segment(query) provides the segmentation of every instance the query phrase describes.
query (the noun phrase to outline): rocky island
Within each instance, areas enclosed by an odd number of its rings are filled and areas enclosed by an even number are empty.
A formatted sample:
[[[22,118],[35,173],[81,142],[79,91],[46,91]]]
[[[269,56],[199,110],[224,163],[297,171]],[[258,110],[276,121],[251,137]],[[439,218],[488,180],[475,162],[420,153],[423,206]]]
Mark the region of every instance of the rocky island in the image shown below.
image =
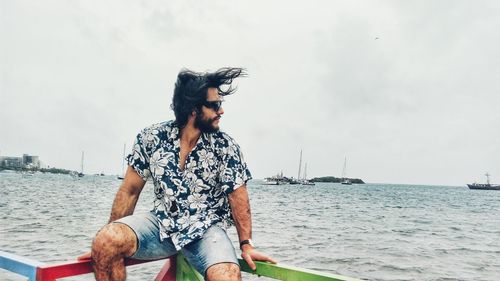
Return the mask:
[[[343,178],[339,178],[332,176],[325,176],[323,177],[316,177],[311,179],[312,182],[325,182],[336,183],[340,183],[344,180]],[[350,180],[351,183],[356,184],[365,184],[365,183],[362,179],[352,178],[345,178],[349,180]]]

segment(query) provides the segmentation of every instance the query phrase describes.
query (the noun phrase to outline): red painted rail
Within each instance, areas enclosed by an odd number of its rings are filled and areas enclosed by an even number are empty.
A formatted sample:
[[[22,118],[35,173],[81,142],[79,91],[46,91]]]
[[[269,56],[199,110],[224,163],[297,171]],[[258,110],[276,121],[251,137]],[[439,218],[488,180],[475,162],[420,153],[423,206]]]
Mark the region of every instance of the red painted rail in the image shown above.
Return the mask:
[[[29,281],[52,281],[61,278],[91,273],[93,272],[92,263],[90,259],[84,260],[71,261],[64,263],[52,265],[47,265],[34,260],[29,259],[5,252],[0,251],[0,267],[27,277]],[[154,280],[157,281],[176,281],[176,256],[166,258],[166,262]],[[150,262],[158,260],[153,260],[147,261],[131,259],[125,259],[125,265],[128,266]]]
[[[37,281],[52,281],[61,278],[78,275],[85,274],[93,272],[91,260],[80,260],[82,261],[69,262],[61,264],[41,266],[37,267]],[[166,261],[164,265],[157,276],[156,275],[155,281],[176,281],[176,257],[171,257],[166,259]],[[138,264],[146,263],[152,261],[148,261],[129,259],[125,259],[125,265],[128,266]]]

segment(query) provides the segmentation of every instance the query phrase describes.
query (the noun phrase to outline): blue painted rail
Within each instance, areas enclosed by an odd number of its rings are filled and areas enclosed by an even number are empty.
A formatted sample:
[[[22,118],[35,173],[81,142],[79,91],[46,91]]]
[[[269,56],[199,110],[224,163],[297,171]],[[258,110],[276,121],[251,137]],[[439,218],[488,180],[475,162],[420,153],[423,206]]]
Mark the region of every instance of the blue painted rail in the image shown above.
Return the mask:
[[[19,274],[23,276],[28,277],[28,281],[36,281],[37,272],[37,268],[44,265],[44,264],[38,261],[23,257],[12,254],[2,251],[0,251],[0,268]]]

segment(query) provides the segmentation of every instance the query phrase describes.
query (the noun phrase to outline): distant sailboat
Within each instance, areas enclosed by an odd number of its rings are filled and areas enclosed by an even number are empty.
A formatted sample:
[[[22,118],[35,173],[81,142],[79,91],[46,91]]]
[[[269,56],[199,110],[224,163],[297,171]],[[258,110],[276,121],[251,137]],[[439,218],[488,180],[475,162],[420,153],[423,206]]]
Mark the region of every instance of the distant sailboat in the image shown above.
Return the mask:
[[[305,163],[304,172],[304,176],[302,182],[301,180],[301,184],[306,185],[315,185],[315,183],[307,179],[307,163]]]
[[[298,175],[295,181],[292,176],[292,178],[290,182],[288,183],[293,184],[300,184],[301,182],[300,183],[301,175],[300,177],[301,173],[302,159],[302,149],[300,152],[299,164],[298,171]]]
[[[346,185],[352,185],[352,181],[351,183],[350,179],[346,178],[346,163],[347,161],[345,156],[345,159],[343,167],[342,177],[341,184]]]
[[[117,179],[122,180],[124,179],[124,175],[125,159],[126,148],[126,144],[125,143],[123,148],[122,165],[122,171],[121,175],[119,175],[118,174]]]
[[[298,175],[297,180],[300,181],[301,168],[302,162],[302,149],[300,152],[299,164],[298,171]]]
[[[304,169],[304,173],[303,177],[301,177],[302,159],[302,149],[300,152],[299,165],[298,172],[297,183],[303,185],[315,185],[314,182],[309,181],[307,178],[307,163],[305,163]]]
[[[297,178],[291,177],[291,178],[283,176],[283,172],[280,173],[275,176],[265,178],[263,182],[264,185],[282,185],[286,184],[295,185],[315,185],[314,182],[307,180],[307,164],[305,164],[304,177],[301,176],[302,166],[302,149],[300,152],[298,171]]]
[[[81,169],[79,173],[78,172],[78,177],[83,177],[84,175],[84,151],[82,151],[81,158]]]

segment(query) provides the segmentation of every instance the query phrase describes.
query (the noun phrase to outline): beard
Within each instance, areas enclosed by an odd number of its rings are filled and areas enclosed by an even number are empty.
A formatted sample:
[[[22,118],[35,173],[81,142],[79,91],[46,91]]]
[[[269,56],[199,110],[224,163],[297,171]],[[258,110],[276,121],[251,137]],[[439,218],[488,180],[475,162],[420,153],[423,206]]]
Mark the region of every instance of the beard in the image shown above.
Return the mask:
[[[194,127],[199,129],[202,133],[211,133],[218,132],[219,130],[219,126],[214,125],[213,123],[215,119],[220,117],[212,118],[204,119],[204,115],[202,114],[197,114],[195,118]]]

